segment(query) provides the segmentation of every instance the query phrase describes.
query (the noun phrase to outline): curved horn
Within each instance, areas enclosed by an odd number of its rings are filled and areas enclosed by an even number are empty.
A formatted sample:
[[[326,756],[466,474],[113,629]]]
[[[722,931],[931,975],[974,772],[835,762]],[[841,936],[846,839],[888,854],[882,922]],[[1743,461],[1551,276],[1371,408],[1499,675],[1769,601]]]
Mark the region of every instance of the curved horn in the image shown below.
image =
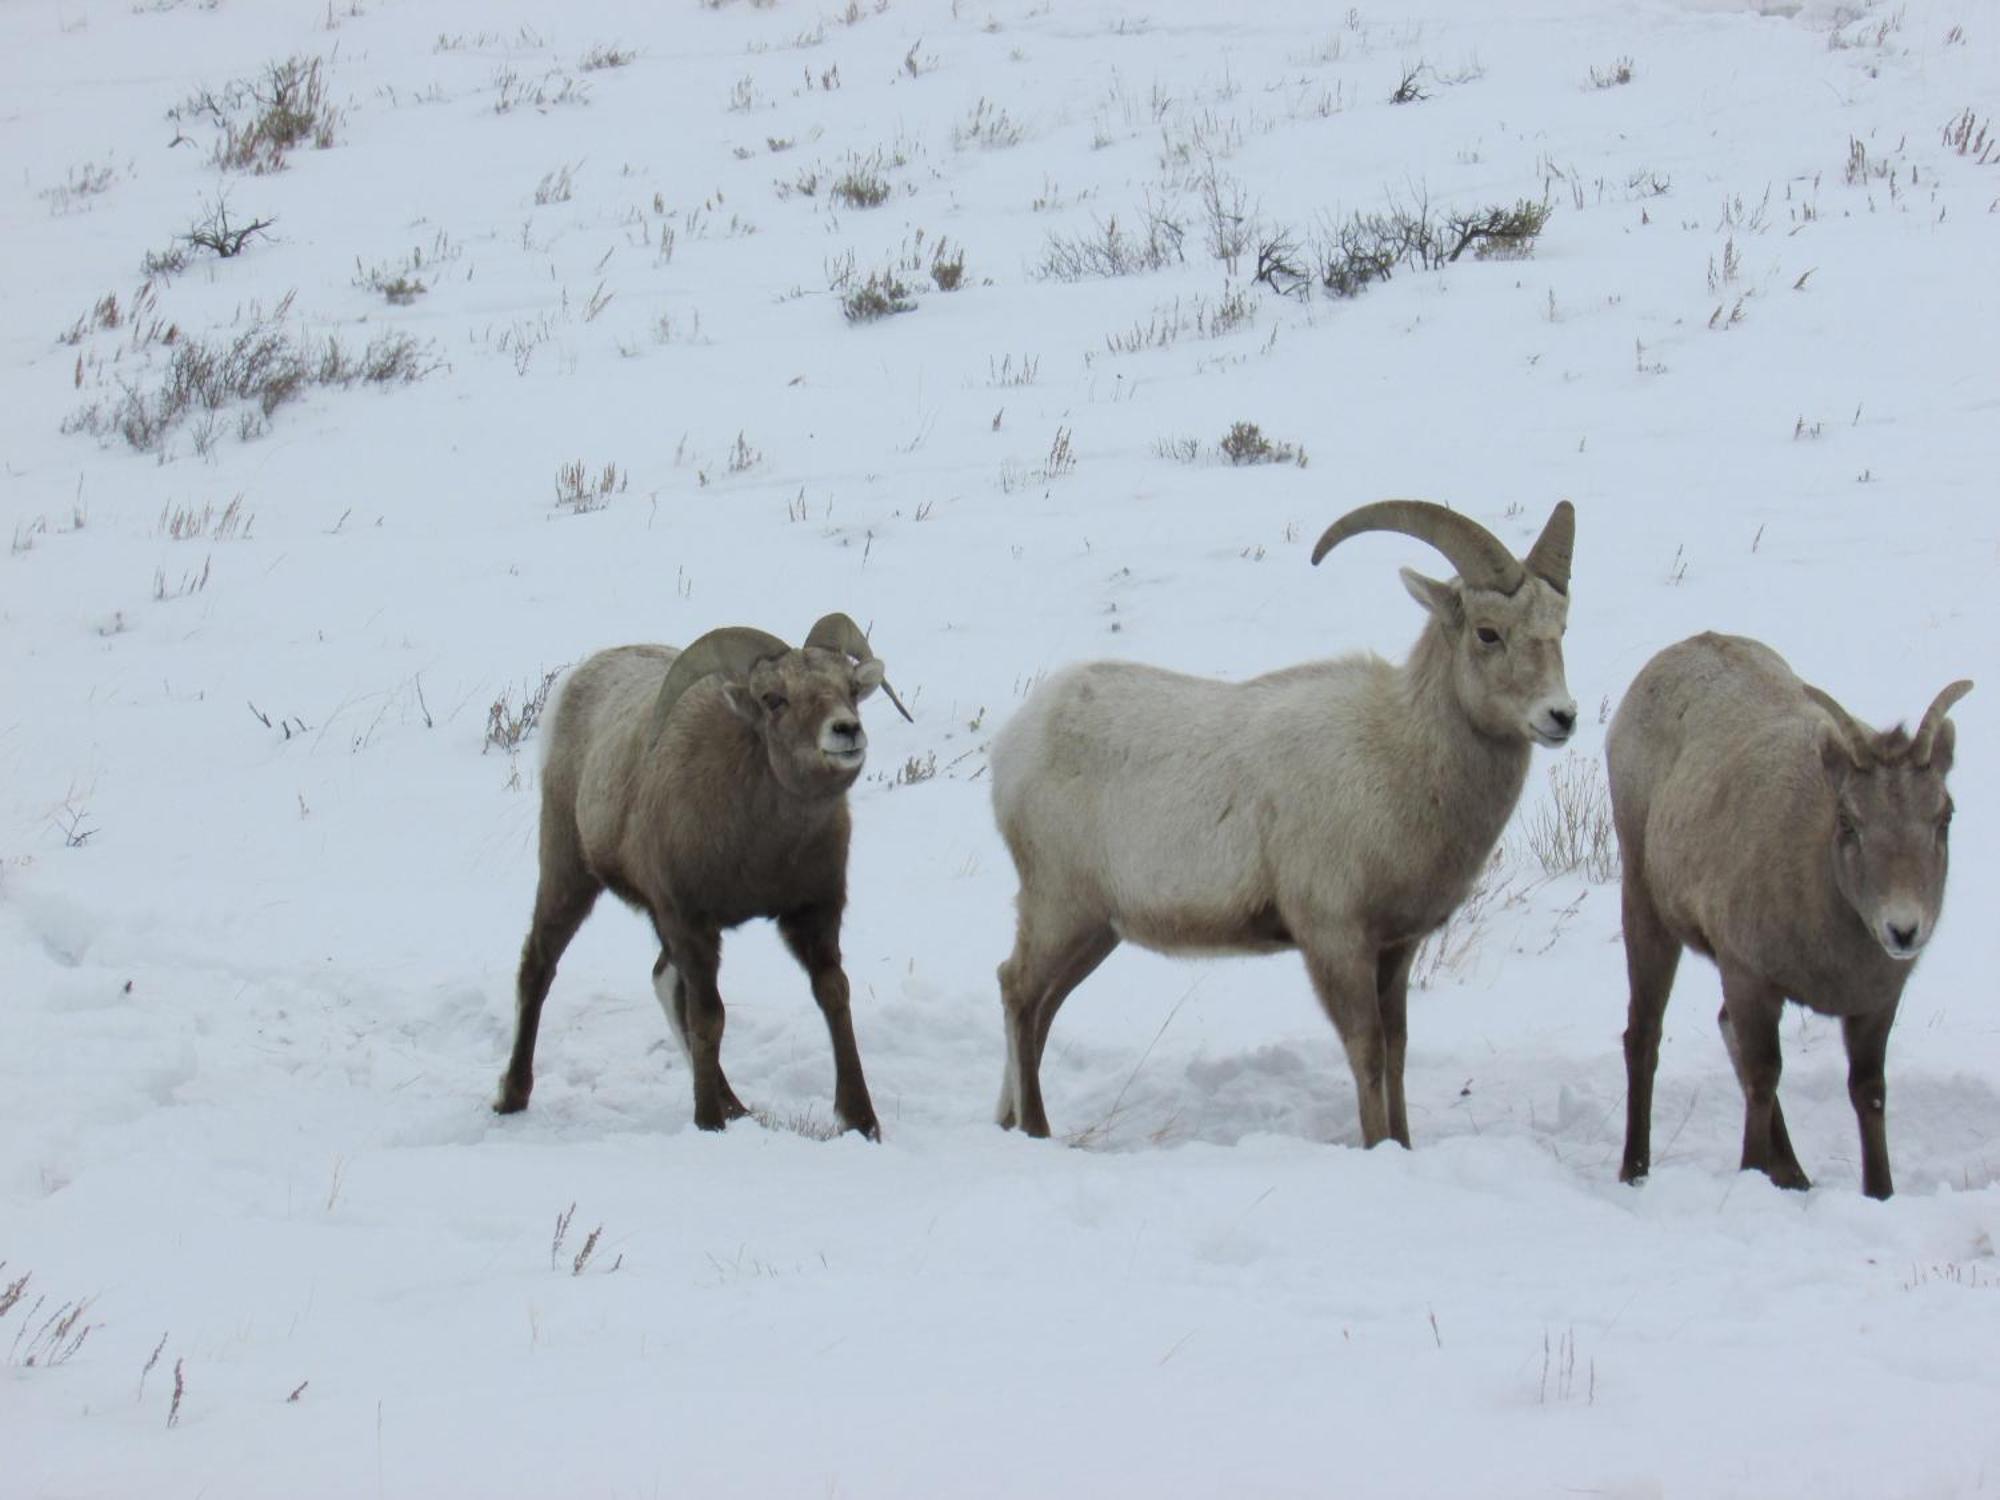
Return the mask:
[[[652,734],[657,738],[679,697],[698,680],[719,673],[742,678],[759,662],[785,653],[791,648],[781,639],[752,627],[723,627],[709,631],[689,644],[674,660],[661,687],[653,713]]]
[[[821,617],[812,627],[804,643],[806,647],[841,651],[858,662],[879,660],[872,651],[865,634],[847,614],[836,612]],[[912,716],[885,678],[882,684],[884,693],[906,721],[913,722]]]
[[[1875,762],[1872,750],[1876,737],[1874,732],[1854,718],[1842,705],[1822,690],[1810,684],[1801,683],[1802,688],[1808,699],[1826,712],[1844,747],[1850,760],[1857,769],[1866,769]]]
[[[1450,561],[1467,584],[1510,594],[1518,589],[1524,577],[1524,567],[1498,539],[1469,517],[1432,502],[1400,499],[1382,501],[1355,509],[1332,524],[1323,534],[1313,550],[1312,561],[1316,566],[1332,548],[1353,535],[1370,531],[1395,531],[1415,537],[1434,547]]]
[[[1973,688],[1972,681],[1961,679],[1950,684],[1939,693],[1926,711],[1912,740],[1914,761],[1920,766],[1928,766],[1933,758],[1936,738],[1951,708]]]
[[[1524,560],[1526,570],[1541,578],[1559,593],[1567,595],[1571,571],[1575,532],[1575,512],[1572,503],[1564,499],[1556,505],[1537,540]]]

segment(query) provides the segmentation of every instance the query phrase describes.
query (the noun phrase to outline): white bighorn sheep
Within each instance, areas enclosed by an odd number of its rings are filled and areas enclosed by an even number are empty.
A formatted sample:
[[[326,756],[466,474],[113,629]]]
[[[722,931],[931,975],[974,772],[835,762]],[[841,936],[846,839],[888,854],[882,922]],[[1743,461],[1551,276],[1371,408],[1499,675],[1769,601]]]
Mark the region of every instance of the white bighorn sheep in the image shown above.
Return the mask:
[[[848,1129],[879,1135],[855,1043],[839,946],[850,829],[845,793],[862,770],[867,744],[855,705],[880,686],[908,719],[861,630],[844,614],[830,614],[815,624],[801,649],[758,630],[735,626],[711,631],[682,650],[642,644],[598,652],[569,676],[554,711],[543,780],[538,893],[519,968],[517,1031],[495,1110],[509,1114],[528,1105],[541,1008],[562,953],[605,888],[650,917],[662,948],[653,972],[654,990],[691,1064],[696,1125],[715,1130],[747,1112],[722,1073],[718,1055],[726,1018],[717,983],[722,931],[756,917],[775,918],[788,947],[806,970],[831,1036],[836,1072],[835,1111]]]
[[[1807,1188],[1776,1095],[1782,1068],[1778,1021],[1787,998],[1842,1020],[1849,1065],[1849,1094],[1860,1128],[1864,1192],[1879,1199],[1893,1192],[1885,1126],[1884,1052],[1903,989],[1939,918],[1947,870],[1952,803],[1945,785],[1956,736],[1947,712],[1973,685],[1959,680],[1940,691],[1913,733],[1868,729],[1823,691],[1801,682],[1776,652],[1754,640],[1708,633],[1664,649],[1642,669],[1615,715],[1607,741],[1610,793],[1623,867],[1623,923],[1630,991],[1627,1032],[1628,1118],[1621,1181],[1634,1182],[1649,1174],[1652,1094],[1664,1011],[1684,945],[1716,961],[1725,998],[1718,1021],[1746,1103],[1741,1168],[1762,1170],[1780,1187]]]
[[[1050,1026],[1065,998],[1125,939],[1165,953],[1301,951],[1317,995],[1340,1035],[1356,1080],[1363,1143],[1410,1142],[1404,1091],[1407,985],[1416,944],[1448,919],[1483,867],[1524,786],[1532,742],[1555,747],[1569,738],[1577,717],[1562,665],[1574,531],[1574,508],[1558,503],[1524,562],[1472,519],[1429,502],[1393,500],[1365,506],[1340,519],[1320,537],[1311,561],[1358,532],[1395,530],[1441,551],[1460,576],[1442,583],[1403,569],[1404,586],[1431,617],[1404,665],[1363,654],[1304,664],[1236,684],[1196,678],[1131,663],[1102,662],[1070,667],[1036,690],[998,737],[991,755],[996,815],[1019,874],[1017,943],[999,972],[1009,1049],[996,1118],[1035,1137],[1049,1134],[1038,1072]]]

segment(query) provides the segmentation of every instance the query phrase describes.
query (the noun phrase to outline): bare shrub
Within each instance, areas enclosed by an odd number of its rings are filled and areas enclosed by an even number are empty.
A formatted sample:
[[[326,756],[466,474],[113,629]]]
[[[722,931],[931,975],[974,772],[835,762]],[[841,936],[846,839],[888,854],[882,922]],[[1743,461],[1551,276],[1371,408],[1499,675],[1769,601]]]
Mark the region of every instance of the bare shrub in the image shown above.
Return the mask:
[[[1971,107],[1966,107],[1943,128],[1941,141],[1959,155],[1973,158],[1976,163],[1982,165],[2000,161],[2000,138],[1993,137],[1991,120],[1980,121]]]
[[[109,190],[118,176],[112,166],[87,162],[69,169],[64,182],[40,191],[37,196],[49,205],[51,215],[58,216],[69,214]]]
[[[511,753],[534,733],[544,714],[553,685],[564,668],[544,671],[538,681],[530,680],[521,687],[518,703],[514,699],[512,689],[504,689],[490,706],[486,733],[482,751],[495,748]]]
[[[253,237],[266,234],[276,220],[267,218],[255,219],[242,223],[232,223],[228,210],[227,195],[223,194],[204,205],[203,212],[180,238],[191,248],[209,250],[221,258],[233,258],[241,253]]]
[[[171,352],[153,389],[126,384],[116,401],[92,403],[70,414],[62,430],[121,436],[135,449],[159,453],[180,425],[234,407],[244,408],[238,433],[246,439],[259,434],[274,412],[315,388],[402,384],[419,380],[440,366],[431,348],[401,333],[380,333],[358,354],[330,336],[321,341],[281,327],[291,302],[289,295],[268,317],[253,309],[251,325],[224,342],[180,335],[171,342]]]
[[[1551,204],[1522,199],[1510,207],[1498,206],[1439,215],[1421,198],[1412,206],[1397,204],[1385,212],[1357,213],[1323,233],[1316,255],[1318,278],[1325,291],[1337,297],[1353,297],[1376,281],[1388,280],[1399,267],[1435,270],[1458,261],[1469,248],[1477,258],[1520,258],[1529,254],[1552,213]]]
[[[1141,213],[1142,229],[1136,234],[1123,230],[1116,215],[1099,223],[1092,234],[1069,236],[1052,233],[1047,242],[1038,275],[1041,279],[1068,281],[1132,275],[1157,271],[1184,261],[1185,223],[1168,208],[1148,201]]]
[[[888,200],[892,187],[882,171],[881,157],[878,153],[869,157],[853,156],[844,171],[834,180],[829,189],[829,196],[836,202],[858,209],[876,208]]]
[[[580,72],[590,72],[624,67],[632,62],[637,56],[636,50],[622,47],[616,44],[599,43],[592,46],[580,58],[577,65]]]
[[[502,67],[494,76],[494,113],[507,114],[523,107],[543,111],[553,107],[588,104],[590,84],[559,70],[550,70],[538,79],[527,79],[510,67]]]
[[[1232,465],[1241,466],[1260,464],[1292,464],[1303,468],[1307,461],[1303,448],[1292,443],[1267,439],[1255,422],[1237,421],[1217,443],[1221,453]]]
[[[331,104],[321,58],[295,56],[270,63],[256,78],[231,82],[219,91],[200,90],[169,113],[177,121],[206,116],[220,133],[212,157],[219,167],[262,174],[282,170],[291,151],[308,142],[320,150],[334,145],[343,113]]]
[[[910,288],[893,270],[872,271],[865,282],[849,286],[841,298],[843,314],[849,323],[863,323],[875,321],[887,316],[913,311],[916,307]]]
[[[566,164],[543,175],[534,193],[534,202],[539,206],[571,201],[573,193],[575,167]]]
[[[1611,818],[1607,785],[1599,763],[1570,751],[1548,768],[1549,793],[1522,821],[1522,837],[1546,874],[1556,877],[1580,870],[1590,881],[1602,883],[1617,877],[1620,859]]]
[[[844,1132],[845,1127],[836,1121],[823,1118],[809,1105],[801,1109],[780,1112],[766,1107],[752,1106],[750,1116],[767,1131],[791,1133],[815,1141],[832,1141]]]
[[[1633,59],[1628,56],[1618,58],[1614,63],[1601,70],[1595,66],[1589,68],[1589,79],[1592,87],[1600,91],[1631,83],[1634,71]]]
[[[225,541],[241,538],[248,539],[254,524],[254,514],[245,511],[243,494],[238,493],[219,510],[211,503],[205,502],[198,511],[191,506],[166,505],[161,512],[158,528],[161,535],[175,541],[202,539]]]
[[[948,293],[958,290],[963,284],[966,265],[966,256],[963,246],[952,252],[948,240],[940,239],[935,249],[931,263],[930,274],[939,291]]]
[[[1446,222],[1445,240],[1449,245],[1443,263],[1455,262],[1467,247],[1473,248],[1476,258],[1522,258],[1529,254],[1552,213],[1551,204],[1523,199],[1510,208],[1491,207],[1477,212],[1452,215]]]
[[[614,494],[623,492],[629,486],[629,473],[619,470],[614,463],[608,463],[593,477],[581,459],[559,467],[556,482],[557,506],[574,514],[586,514],[604,508]]]
[[[1497,847],[1469,894],[1443,925],[1422,940],[1412,961],[1411,982],[1421,989],[1431,988],[1443,975],[1462,973],[1483,939],[1493,911],[1512,905],[1518,898],[1514,893],[1515,878],[1508,868],[1504,847]]]
[[[953,127],[952,140],[955,149],[962,150],[973,148],[988,150],[1009,148],[1020,143],[1024,133],[1022,127],[1009,116],[1006,110],[981,97],[970,110],[965,120]]]
[[[48,1298],[38,1294],[27,1308],[10,1347],[9,1363],[26,1368],[45,1368],[64,1365],[78,1353],[91,1332],[102,1325],[83,1322],[95,1299],[65,1300],[43,1315]],[[29,1272],[0,1287],[0,1319],[9,1315],[24,1299],[31,1277]]]

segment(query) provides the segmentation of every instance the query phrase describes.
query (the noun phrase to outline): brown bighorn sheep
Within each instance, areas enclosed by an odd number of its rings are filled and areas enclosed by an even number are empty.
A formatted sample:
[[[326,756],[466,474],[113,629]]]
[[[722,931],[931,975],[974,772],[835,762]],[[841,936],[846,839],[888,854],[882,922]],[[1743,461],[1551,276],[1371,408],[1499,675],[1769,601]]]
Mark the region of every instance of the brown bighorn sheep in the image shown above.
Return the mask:
[[[1317,995],[1340,1035],[1356,1080],[1363,1143],[1410,1142],[1403,1085],[1409,968],[1418,942],[1443,923],[1472,886],[1519,797],[1533,744],[1561,745],[1576,724],[1562,656],[1574,535],[1574,509],[1560,502],[1524,563],[1472,519],[1425,501],[1385,501],[1350,512],[1319,538],[1314,564],[1348,536],[1385,529],[1418,537],[1445,555],[1460,576],[1446,584],[1403,569],[1404,586],[1431,617],[1403,666],[1362,654],[1297,666],[1240,683],[1215,682],[1118,661],[1073,666],[1038,688],[1001,733],[992,750],[995,812],[1019,874],[1017,944],[999,971],[1009,1050],[996,1118],[1038,1137],[1049,1133],[1038,1072],[1050,1026],[1065,998],[1125,939],[1165,953],[1302,951]]]
[[[855,706],[879,685],[907,718],[861,630],[844,614],[821,618],[798,650],[761,631],[740,627],[713,630],[682,650],[640,644],[597,653],[570,675],[554,711],[543,780],[538,890],[519,969],[517,1031],[495,1110],[507,1114],[526,1107],[533,1085],[533,1059],[542,1005],[563,951],[605,888],[650,917],[663,950],[652,972],[655,992],[692,1065],[695,1124],[712,1130],[747,1112],[722,1073],[718,1055],[726,1018],[717,983],[722,931],[756,917],[775,918],[788,947],[806,970],[831,1035],[836,1073],[835,1109],[844,1126],[874,1138],[879,1132],[854,1040],[839,945],[850,829],[845,793],[862,770],[867,742]]]
[[[1628,1118],[1621,1181],[1634,1182],[1649,1174],[1651,1106],[1663,1014],[1684,945],[1716,961],[1725,997],[1718,1021],[1746,1101],[1741,1169],[1760,1169],[1781,1187],[1807,1188],[1776,1095],[1782,1067],[1778,1023],[1787,998],[1842,1019],[1852,1104],[1860,1125],[1864,1193],[1886,1199],[1893,1191],[1885,1128],[1884,1054],[1902,991],[1939,918],[1947,870],[1952,803],[1945,786],[1956,739],[1948,711],[1973,685],[1961,679],[1939,692],[1913,734],[1868,729],[1821,690],[1802,683],[1773,650],[1753,640],[1708,633],[1664,649],[1643,668],[1615,715],[1607,741],[1610,793],[1623,867],[1623,927],[1631,991],[1627,1032]]]

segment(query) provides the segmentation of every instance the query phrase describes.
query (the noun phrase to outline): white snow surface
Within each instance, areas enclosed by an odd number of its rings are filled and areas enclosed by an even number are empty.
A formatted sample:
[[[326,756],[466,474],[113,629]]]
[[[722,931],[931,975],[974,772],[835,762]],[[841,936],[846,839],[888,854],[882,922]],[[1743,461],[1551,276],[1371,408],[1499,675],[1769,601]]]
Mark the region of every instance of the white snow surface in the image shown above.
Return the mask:
[[[0,574],[0,1286],[30,1278],[0,1327],[0,1494],[11,1496],[1963,1496],[2000,1488],[2000,1022],[1996,1022],[2000,510],[2000,167],[1946,138],[1960,110],[2000,115],[2000,14],[1964,0],[1850,6],[1608,0],[1370,4],[943,0],[611,3],[29,0],[0,9],[3,457]],[[1652,1180],[1622,1187],[1624,977],[1615,884],[1544,872],[1525,836],[1564,757],[1540,751],[1492,892],[1412,995],[1411,1151],[1359,1149],[1351,1075],[1295,957],[1183,962],[1122,949],[1063,1010],[1044,1075],[1057,1140],[1027,1141],[990,1120],[1003,1052],[994,969],[1011,942],[1013,873],[988,811],[985,746],[1039,673],[1102,655],[1234,678],[1353,648],[1401,657],[1421,626],[1395,568],[1449,569],[1412,540],[1370,537],[1309,568],[1310,543],[1345,508],[1391,494],[1449,500],[1523,548],[1558,497],[1580,515],[1568,679],[1585,712],[1572,769],[1596,763],[1610,707],[1651,652],[1703,628],[1760,636],[1870,722],[1907,720],[1960,675],[1957,858],[1944,924],[1908,990],[1888,1072],[1896,1199],[1864,1200],[1838,1026],[1788,1015],[1783,1099],[1813,1190],[1791,1195],[1735,1170],[1742,1120],[1705,961],[1683,963],[1662,1055]],[[568,953],[549,1001],[531,1110],[492,1115],[535,870],[537,746],[483,750],[489,703],[598,648],[748,622],[794,637],[831,608],[868,623],[916,724],[871,701],[844,941],[860,1046],[886,1138],[826,1140],[832,1059],[805,981],[764,923],[727,942],[730,1078],[772,1121],[695,1131],[687,1070],[650,993],[647,925],[607,900]],[[1197,178],[1212,165],[1232,213],[1309,237],[1349,212],[1551,202],[1534,254],[1403,273],[1352,300],[1283,298],[1212,256]],[[438,366],[414,384],[320,388],[246,425],[236,404],[145,452],[68,419],[161,381],[178,343],[224,341],[268,316],[308,340],[411,336]],[[214,124],[175,105],[292,56],[317,57],[341,123],[265,175],[217,167]],[[885,265],[921,234],[965,248],[966,285],[878,323],[848,324],[829,281]],[[1051,238],[1140,225],[1148,203],[1186,223],[1183,259],[1153,273],[1065,282],[1038,274]],[[270,234],[158,282],[134,322],[140,267],[218,195]],[[1308,466],[1230,467],[1214,444],[1239,419],[1306,450]],[[629,479],[589,514],[555,505],[557,470],[576,461]],[[891,195],[870,210],[831,201],[832,179],[877,152]],[[171,514],[241,498],[247,529],[175,540]],[[398,306],[359,282],[417,250],[426,293]],[[88,1298],[55,1358],[36,1330]],[[1387,102],[1417,64],[1428,98]]]

